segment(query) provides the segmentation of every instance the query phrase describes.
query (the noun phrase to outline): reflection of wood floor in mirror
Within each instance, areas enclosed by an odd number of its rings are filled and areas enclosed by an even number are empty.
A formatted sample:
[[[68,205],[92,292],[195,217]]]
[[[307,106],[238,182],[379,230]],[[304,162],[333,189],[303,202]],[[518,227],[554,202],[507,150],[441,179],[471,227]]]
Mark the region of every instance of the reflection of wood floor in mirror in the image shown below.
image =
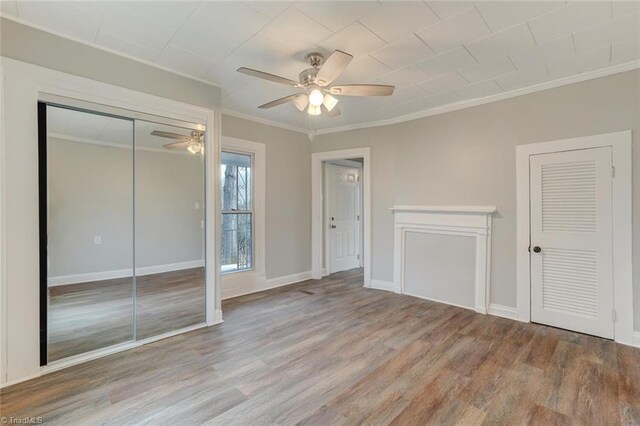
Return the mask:
[[[131,341],[133,337],[133,317],[132,278],[121,278],[109,280],[52,287],[49,290],[49,311],[48,328],[49,338],[48,353],[49,361],[56,360],[121,343]],[[139,340],[204,322],[205,318],[205,297],[204,268],[190,269],[137,277],[137,339]]]

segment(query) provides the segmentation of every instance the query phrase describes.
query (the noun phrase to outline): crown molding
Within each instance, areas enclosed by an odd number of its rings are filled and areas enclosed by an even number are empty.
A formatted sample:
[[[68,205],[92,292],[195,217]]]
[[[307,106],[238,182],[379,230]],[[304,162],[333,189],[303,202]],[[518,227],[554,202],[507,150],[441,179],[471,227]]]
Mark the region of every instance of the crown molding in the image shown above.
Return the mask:
[[[330,128],[320,129],[310,132],[316,135],[328,134],[360,129],[392,125],[446,113],[486,104],[519,96],[542,91],[589,80],[629,71],[636,69],[640,69],[640,60],[632,61],[616,65],[547,82],[477,99],[462,101],[401,116],[395,118]]]
[[[220,111],[224,114],[266,125],[280,128],[308,135],[311,140],[316,135],[336,133],[360,129],[392,125],[446,113],[520,96],[611,75],[636,69],[640,69],[640,60],[632,61],[583,73],[509,91],[486,97],[462,101],[401,116],[394,118],[321,129],[306,129],[251,115],[224,108]],[[223,88],[219,84],[168,68],[155,63],[113,50],[85,40],[56,31],[8,14],[0,12],[0,17],[45,32],[137,62],[189,79],[218,88]]]
[[[222,86],[214,82],[169,68],[150,61],[145,60],[131,55],[114,50],[98,44],[45,27],[31,22],[15,16],[0,12],[0,18],[4,18],[28,27],[41,31],[78,43],[112,54],[161,70],[211,86],[222,89]]]
[[[133,143],[131,144],[121,144],[103,141],[94,139],[61,134],[53,132],[48,132],[48,136],[55,139],[66,140],[72,142],[82,143],[113,148],[130,150],[134,149]],[[195,155],[186,151],[165,149],[139,145],[135,145],[135,151],[143,151],[174,155],[191,156]]]
[[[313,130],[300,128],[295,126],[289,125],[272,120],[266,119],[224,108],[221,111],[223,115],[227,115],[266,125],[296,132],[308,135],[313,132]]]

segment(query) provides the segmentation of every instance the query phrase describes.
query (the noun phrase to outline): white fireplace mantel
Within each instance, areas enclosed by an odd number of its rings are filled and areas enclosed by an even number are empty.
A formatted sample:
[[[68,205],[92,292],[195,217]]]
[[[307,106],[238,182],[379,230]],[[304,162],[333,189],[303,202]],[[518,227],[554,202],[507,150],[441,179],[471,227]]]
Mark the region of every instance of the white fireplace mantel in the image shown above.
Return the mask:
[[[489,299],[490,277],[492,214],[498,210],[495,206],[455,206],[429,205],[415,206],[399,205],[391,208],[394,214],[395,231],[394,236],[394,287],[396,292],[404,294],[405,247],[406,233],[411,232],[417,232],[475,237],[476,244],[475,273],[475,311],[481,313],[487,313]]]
[[[424,205],[423,206],[417,205],[399,205],[391,208],[392,211],[397,212],[407,212],[411,211],[416,212],[443,212],[463,214],[487,214],[496,212],[497,210],[496,206],[458,206]]]

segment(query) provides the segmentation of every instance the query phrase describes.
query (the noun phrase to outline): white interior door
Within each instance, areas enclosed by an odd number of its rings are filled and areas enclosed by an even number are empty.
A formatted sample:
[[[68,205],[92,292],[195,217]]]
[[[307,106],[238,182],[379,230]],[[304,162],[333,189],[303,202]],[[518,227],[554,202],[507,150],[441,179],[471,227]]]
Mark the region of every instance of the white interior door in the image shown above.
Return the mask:
[[[532,321],[612,339],[614,332],[612,257],[612,152],[610,146],[590,149],[536,155],[530,156],[531,274],[531,307]]]
[[[359,267],[360,263],[359,255],[360,251],[360,186],[359,181],[360,169],[331,164],[326,164],[328,191],[328,217],[330,253],[329,252],[330,272],[332,273]]]

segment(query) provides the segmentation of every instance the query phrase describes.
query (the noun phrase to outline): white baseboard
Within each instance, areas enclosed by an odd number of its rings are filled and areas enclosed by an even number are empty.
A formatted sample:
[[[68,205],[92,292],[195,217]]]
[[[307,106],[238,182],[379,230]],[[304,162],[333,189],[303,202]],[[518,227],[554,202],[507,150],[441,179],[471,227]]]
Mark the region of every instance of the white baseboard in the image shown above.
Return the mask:
[[[418,298],[434,302],[444,304],[461,308],[471,310],[475,312],[477,312],[475,308],[471,306],[467,306],[460,304],[454,303],[449,301],[445,301],[440,299],[433,298],[407,293],[406,290],[403,294],[407,296],[415,297]]]
[[[225,286],[224,279],[222,285],[222,300],[240,296],[275,288],[311,279],[311,271],[305,271],[305,272],[293,274],[285,276],[267,279],[257,280],[248,278],[245,280],[233,280],[236,281]]]
[[[39,372],[26,376],[25,376],[19,379],[9,381],[2,383],[0,383],[0,389],[6,388],[13,385],[30,380],[37,378],[41,376],[41,372]]]
[[[633,341],[632,342],[633,346],[638,347],[640,347],[640,331],[634,331],[633,334],[633,338],[632,336]]]
[[[489,309],[488,313],[491,315],[497,316],[505,318],[519,321],[517,308],[492,303],[489,305]]]
[[[53,277],[48,278],[48,287],[90,282],[129,277],[133,275],[133,270],[130,268],[126,269],[116,270],[70,275]],[[204,260],[190,261],[136,268],[136,275],[141,276],[200,267],[204,267]]]
[[[393,282],[375,279],[371,279],[371,283],[369,288],[388,291],[395,292],[395,287]]]
[[[267,280],[267,284],[268,288],[273,288],[277,287],[291,284],[304,281],[311,279],[311,271],[306,271],[304,272],[275,278],[271,278]]]

